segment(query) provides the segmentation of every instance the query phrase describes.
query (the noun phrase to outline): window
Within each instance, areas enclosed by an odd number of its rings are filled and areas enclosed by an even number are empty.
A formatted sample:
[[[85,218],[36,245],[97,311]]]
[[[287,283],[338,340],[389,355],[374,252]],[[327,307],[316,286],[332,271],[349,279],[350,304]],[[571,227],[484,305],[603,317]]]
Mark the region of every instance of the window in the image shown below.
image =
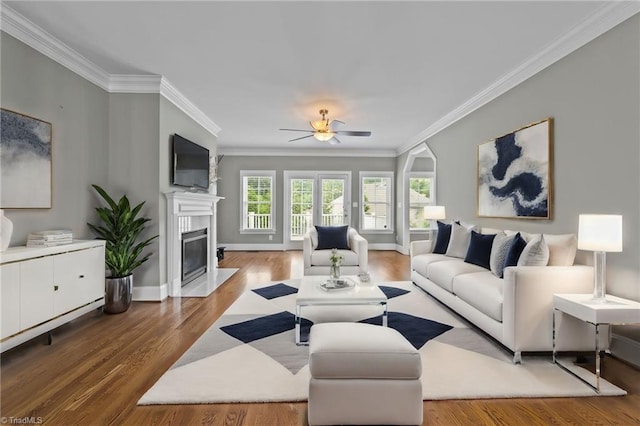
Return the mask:
[[[424,218],[424,207],[433,204],[432,187],[433,189],[433,175],[429,173],[413,173],[409,175],[409,220],[410,230],[414,231],[429,230],[431,225],[431,221]]]
[[[275,232],[275,198],[274,189],[275,171],[241,171],[242,185],[242,205],[241,232],[261,233],[262,232]]]
[[[365,231],[393,232],[392,219],[393,181],[393,172],[360,172],[361,219],[361,230]]]

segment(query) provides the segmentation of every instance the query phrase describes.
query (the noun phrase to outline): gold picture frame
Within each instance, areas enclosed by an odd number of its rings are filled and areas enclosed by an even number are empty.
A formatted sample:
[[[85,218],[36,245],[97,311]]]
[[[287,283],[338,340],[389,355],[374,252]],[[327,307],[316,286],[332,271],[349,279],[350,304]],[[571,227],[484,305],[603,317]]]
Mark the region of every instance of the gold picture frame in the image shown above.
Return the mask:
[[[493,140],[478,145],[477,158],[478,175],[477,190],[477,217],[520,219],[541,219],[548,220],[552,219],[553,181],[552,177],[553,163],[553,118],[548,118],[535,122]]]

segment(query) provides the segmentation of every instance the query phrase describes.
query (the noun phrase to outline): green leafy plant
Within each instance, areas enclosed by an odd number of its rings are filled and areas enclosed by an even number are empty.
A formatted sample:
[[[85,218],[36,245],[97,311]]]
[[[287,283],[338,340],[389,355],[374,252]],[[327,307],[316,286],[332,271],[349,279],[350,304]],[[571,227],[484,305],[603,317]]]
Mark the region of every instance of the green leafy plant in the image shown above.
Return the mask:
[[[137,217],[145,201],[131,208],[128,198],[124,194],[117,203],[99,185],[91,185],[107,203],[108,207],[97,207],[96,210],[102,222],[101,225],[87,224],[98,237],[106,241],[105,254],[105,263],[110,272],[110,278],[118,278],[130,275],[136,268],[149,259],[153,253],[148,253],[143,257],[141,257],[143,249],[149,245],[158,235],[154,236],[143,241],[137,242],[139,236],[146,228],[145,224],[152,219],[145,217]]]

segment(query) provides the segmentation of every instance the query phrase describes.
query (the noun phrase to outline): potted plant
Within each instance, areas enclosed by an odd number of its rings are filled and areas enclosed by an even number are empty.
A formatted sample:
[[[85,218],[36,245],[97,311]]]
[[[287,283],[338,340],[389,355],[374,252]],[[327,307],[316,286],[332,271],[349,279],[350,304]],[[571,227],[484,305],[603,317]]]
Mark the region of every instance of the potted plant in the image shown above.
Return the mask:
[[[138,243],[139,236],[146,228],[145,224],[152,219],[145,217],[137,217],[145,201],[131,208],[128,198],[124,194],[117,203],[99,185],[91,185],[106,202],[108,206],[104,207],[97,207],[96,210],[102,222],[99,226],[88,223],[89,228],[100,238],[106,241],[105,252],[105,262],[108,270],[105,285],[105,304],[103,310],[107,313],[118,313],[125,312],[129,307],[132,299],[133,281],[133,270],[149,259],[152,253],[148,253],[142,257],[142,252],[158,235],[154,236]]]

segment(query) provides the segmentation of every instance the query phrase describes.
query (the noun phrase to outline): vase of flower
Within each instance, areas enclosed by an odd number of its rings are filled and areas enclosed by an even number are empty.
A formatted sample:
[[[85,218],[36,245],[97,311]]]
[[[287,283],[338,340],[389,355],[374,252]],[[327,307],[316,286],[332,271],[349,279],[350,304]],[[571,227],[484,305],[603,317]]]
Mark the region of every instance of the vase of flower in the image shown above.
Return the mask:
[[[335,283],[340,277],[340,267],[343,259],[342,255],[338,253],[337,249],[333,248],[331,252],[330,258],[330,280]]]

